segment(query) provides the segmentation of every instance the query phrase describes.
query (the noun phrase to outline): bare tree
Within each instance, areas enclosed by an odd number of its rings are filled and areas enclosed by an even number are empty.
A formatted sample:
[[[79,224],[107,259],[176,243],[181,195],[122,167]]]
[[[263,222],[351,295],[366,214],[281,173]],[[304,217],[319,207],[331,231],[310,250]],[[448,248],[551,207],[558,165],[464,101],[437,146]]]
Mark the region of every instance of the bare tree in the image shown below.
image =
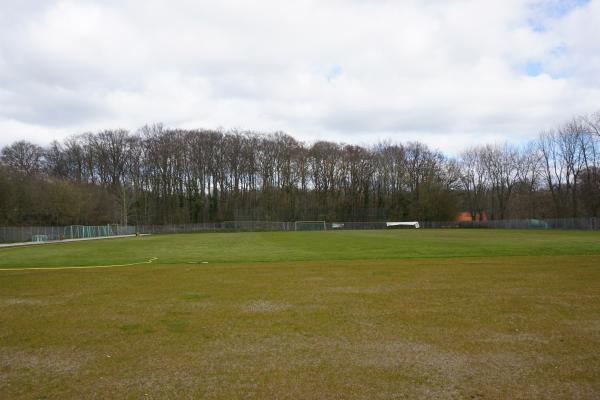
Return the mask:
[[[483,161],[481,148],[470,148],[461,153],[459,161],[460,171],[460,182],[472,220],[477,220],[483,217],[486,204],[486,199],[488,191],[487,176],[485,166]]]
[[[600,211],[600,113],[578,118],[542,135],[535,143],[522,148],[509,145],[490,145],[467,149],[456,161],[421,143],[383,143],[368,147],[321,141],[308,146],[281,132],[269,133],[235,130],[229,131],[168,129],[159,124],[145,127],[132,134],[124,130],[108,130],[74,136],[45,148],[26,142],[17,142],[0,150],[0,219],[14,223],[178,223],[252,219],[292,220],[297,219],[359,220],[410,219],[430,220],[454,219],[460,197],[474,219],[485,213],[495,218],[554,216],[597,216]]]
[[[27,175],[31,175],[39,172],[42,168],[42,166],[44,151],[40,146],[26,141],[19,141],[2,149],[0,153],[0,161],[4,164],[13,169]]]

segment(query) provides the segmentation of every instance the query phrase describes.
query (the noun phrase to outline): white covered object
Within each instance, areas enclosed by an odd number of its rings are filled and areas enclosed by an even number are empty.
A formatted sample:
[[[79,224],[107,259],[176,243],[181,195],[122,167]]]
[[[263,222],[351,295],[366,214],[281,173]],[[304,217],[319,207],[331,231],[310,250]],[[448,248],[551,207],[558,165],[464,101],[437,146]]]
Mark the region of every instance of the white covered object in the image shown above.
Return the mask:
[[[416,222],[386,222],[386,227],[390,227],[407,226],[411,226],[415,228],[420,228],[420,227],[419,223],[415,221]]]

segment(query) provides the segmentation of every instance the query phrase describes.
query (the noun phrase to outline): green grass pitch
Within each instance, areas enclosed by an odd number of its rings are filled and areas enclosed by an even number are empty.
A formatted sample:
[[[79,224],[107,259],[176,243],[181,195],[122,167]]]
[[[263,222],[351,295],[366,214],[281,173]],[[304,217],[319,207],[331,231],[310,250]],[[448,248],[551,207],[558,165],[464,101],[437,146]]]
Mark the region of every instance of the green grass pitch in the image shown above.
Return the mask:
[[[0,363],[0,399],[109,398],[190,398],[223,399],[242,398],[317,399],[472,398],[477,399],[600,398],[600,236],[598,232],[482,230],[422,230],[377,231],[225,233],[166,235],[0,249]],[[101,266],[144,262],[156,256],[154,263],[111,268],[61,269],[73,266]]]

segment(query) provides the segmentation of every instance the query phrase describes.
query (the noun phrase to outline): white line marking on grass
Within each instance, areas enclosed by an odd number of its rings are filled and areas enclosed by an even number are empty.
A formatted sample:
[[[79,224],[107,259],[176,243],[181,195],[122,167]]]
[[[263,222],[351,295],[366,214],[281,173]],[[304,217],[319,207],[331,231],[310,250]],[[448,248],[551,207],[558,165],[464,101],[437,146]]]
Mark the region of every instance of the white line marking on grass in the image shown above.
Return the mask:
[[[60,267],[36,267],[14,268],[8,268],[0,269],[0,271],[16,271],[39,270],[57,270],[80,269],[92,269],[109,268],[131,266],[147,264],[151,264],[159,258],[154,257],[146,261],[134,263],[124,264],[120,264],[97,266],[82,266]]]

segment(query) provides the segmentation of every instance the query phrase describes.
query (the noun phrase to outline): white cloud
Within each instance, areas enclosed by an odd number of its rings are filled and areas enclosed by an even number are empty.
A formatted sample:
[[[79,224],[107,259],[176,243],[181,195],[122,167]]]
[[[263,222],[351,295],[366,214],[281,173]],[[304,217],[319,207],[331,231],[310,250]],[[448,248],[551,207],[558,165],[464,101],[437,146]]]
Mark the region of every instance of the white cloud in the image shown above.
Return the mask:
[[[600,46],[595,38],[600,37],[600,0],[587,2],[567,0],[437,1],[334,0],[330,1],[178,1],[126,1],[58,1],[48,2],[8,1],[0,10],[0,145],[25,137],[42,143],[74,133],[113,127],[134,129],[146,123],[161,122],[173,127],[242,128],[272,131],[280,129],[304,140],[327,139],[368,144],[382,139],[419,140],[451,152],[467,144],[489,140],[522,140],[573,115],[600,109]],[[527,74],[528,65],[536,66],[535,77]]]

